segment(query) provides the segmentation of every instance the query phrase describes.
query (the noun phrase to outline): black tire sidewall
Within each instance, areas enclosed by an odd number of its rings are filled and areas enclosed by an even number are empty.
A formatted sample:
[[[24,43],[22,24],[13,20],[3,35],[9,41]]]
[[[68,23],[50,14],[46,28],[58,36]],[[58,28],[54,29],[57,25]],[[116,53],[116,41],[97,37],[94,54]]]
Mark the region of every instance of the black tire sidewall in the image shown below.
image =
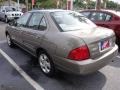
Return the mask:
[[[11,47],[15,46],[14,45],[9,34],[7,34],[6,37],[8,37],[9,35],[10,41],[11,44],[9,44],[11,45],[7,44]],[[7,42],[8,44],[8,39]]]
[[[5,18],[5,23],[8,23],[8,19],[6,15]],[[7,20],[7,21],[6,22],[6,20]]]

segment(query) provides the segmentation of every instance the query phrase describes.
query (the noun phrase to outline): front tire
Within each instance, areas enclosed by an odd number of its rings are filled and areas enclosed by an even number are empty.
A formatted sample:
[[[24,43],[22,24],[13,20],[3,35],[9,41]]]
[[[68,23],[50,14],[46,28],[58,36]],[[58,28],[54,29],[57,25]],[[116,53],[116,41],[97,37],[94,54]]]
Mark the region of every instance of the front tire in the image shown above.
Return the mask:
[[[5,19],[5,23],[8,23],[8,19],[6,15]]]
[[[6,35],[8,45],[11,47],[15,46],[14,45],[11,38],[9,34]]]
[[[53,64],[52,60],[48,54],[42,51],[42,52],[39,53],[38,59],[41,71],[46,75],[50,77],[54,76],[55,72],[54,62]]]

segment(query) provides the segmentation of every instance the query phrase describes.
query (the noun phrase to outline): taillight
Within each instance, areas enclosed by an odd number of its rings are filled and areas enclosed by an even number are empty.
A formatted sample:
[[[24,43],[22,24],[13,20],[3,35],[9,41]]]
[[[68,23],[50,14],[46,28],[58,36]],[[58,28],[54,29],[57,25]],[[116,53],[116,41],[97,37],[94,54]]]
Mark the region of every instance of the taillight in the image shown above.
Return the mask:
[[[82,61],[88,59],[90,56],[89,50],[87,46],[88,45],[83,45],[85,46],[82,46],[71,51],[70,52],[68,56],[68,59],[70,59],[78,61]]]

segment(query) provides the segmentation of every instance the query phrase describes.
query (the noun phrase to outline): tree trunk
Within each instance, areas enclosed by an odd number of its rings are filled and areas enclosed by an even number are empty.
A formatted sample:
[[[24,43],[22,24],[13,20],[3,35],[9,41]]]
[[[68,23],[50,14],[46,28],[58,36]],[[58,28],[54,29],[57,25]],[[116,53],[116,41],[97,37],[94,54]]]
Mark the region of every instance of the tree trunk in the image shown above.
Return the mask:
[[[106,4],[107,0],[103,0],[103,8],[106,9]]]
[[[101,9],[101,0],[96,0],[96,8],[94,9],[99,10]]]
[[[91,0],[86,0],[86,9],[89,9],[89,5]]]

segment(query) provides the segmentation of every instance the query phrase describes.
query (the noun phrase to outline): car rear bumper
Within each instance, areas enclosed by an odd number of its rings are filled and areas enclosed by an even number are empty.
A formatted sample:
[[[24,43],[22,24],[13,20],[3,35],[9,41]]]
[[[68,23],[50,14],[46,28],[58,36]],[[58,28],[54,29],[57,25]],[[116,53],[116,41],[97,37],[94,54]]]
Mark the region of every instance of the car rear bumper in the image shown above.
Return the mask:
[[[116,44],[115,47],[110,51],[106,53],[100,57],[94,60],[93,59],[89,59],[84,61],[75,61],[63,58],[57,57],[56,56],[55,63],[58,67],[60,69],[63,71],[75,74],[79,74],[83,75],[88,74],[95,72],[103,67],[113,60],[113,58],[117,55],[118,51],[118,47]]]

